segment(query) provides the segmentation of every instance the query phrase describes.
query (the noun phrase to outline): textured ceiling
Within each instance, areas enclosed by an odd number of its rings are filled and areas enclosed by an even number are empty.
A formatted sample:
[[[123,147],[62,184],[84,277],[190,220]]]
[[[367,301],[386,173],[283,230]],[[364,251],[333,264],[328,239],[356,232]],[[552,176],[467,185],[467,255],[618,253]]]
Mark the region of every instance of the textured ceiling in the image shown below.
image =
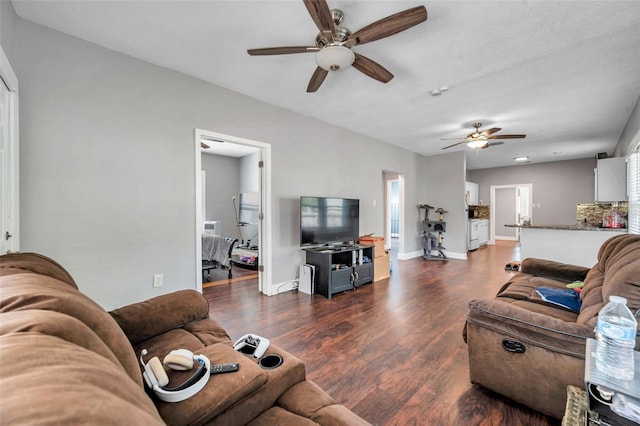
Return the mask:
[[[640,1],[426,1],[328,0],[329,7],[341,9],[346,16],[342,25],[353,31],[391,14],[422,4],[427,8],[429,20],[399,34],[352,48],[384,66],[396,76],[386,85],[368,77],[353,68],[331,73],[316,93],[306,93],[306,86],[316,67],[314,53],[251,57],[245,52],[248,48],[313,45],[318,31],[301,0],[220,1],[216,0],[110,1],[53,1],[13,0],[16,13],[23,18],[146,61],[184,73],[285,108],[426,155],[465,150],[469,169],[512,165],[514,157],[527,155],[533,163],[591,157],[598,152],[612,153],[634,105],[640,95]],[[454,142],[440,139],[469,135],[474,121],[482,121],[483,128],[500,127],[502,134],[525,133],[526,139],[505,140],[503,145],[474,151],[463,144],[445,151],[441,148]],[[441,96],[431,96],[432,89],[449,87]]]

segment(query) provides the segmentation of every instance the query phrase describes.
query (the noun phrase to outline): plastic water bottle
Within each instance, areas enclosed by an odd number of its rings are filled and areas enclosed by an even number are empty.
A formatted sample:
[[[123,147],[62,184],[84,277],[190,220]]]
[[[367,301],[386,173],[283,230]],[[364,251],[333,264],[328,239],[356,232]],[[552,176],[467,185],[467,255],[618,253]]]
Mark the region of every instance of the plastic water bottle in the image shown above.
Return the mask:
[[[609,296],[609,302],[599,311],[596,330],[597,343],[596,348],[596,368],[602,372],[614,378],[625,380],[631,380],[634,376],[634,351],[636,336],[637,321],[626,305],[627,299],[617,296]]]

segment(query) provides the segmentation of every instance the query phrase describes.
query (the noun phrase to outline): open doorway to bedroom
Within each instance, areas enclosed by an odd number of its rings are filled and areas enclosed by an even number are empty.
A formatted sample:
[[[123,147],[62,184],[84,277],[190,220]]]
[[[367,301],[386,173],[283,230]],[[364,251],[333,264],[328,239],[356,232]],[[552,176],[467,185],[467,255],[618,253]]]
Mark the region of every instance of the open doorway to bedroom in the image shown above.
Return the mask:
[[[196,247],[196,255],[200,290],[217,285],[226,285],[241,281],[255,281],[257,290],[269,295],[270,270],[267,266],[270,262],[270,220],[266,212],[270,210],[268,198],[270,183],[269,174],[270,146],[261,142],[248,140],[204,130],[196,129]]]
[[[397,259],[403,245],[401,240],[403,233],[402,231],[404,227],[402,206],[404,198],[404,178],[402,174],[391,171],[383,171],[383,177],[385,200],[384,229],[385,247],[389,249],[390,261],[390,269],[397,265]]]

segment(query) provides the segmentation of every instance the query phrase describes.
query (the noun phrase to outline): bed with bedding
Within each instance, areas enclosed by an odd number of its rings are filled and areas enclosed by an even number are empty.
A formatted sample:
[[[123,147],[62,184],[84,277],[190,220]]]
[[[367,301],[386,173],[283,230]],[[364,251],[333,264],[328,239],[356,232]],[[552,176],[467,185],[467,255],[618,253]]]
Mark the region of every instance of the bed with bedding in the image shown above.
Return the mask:
[[[238,240],[230,237],[223,237],[218,235],[204,234],[202,236],[202,265],[203,281],[205,281],[205,273],[207,277],[209,277],[211,269],[223,269],[228,270],[228,278],[232,278],[231,259],[232,251]]]

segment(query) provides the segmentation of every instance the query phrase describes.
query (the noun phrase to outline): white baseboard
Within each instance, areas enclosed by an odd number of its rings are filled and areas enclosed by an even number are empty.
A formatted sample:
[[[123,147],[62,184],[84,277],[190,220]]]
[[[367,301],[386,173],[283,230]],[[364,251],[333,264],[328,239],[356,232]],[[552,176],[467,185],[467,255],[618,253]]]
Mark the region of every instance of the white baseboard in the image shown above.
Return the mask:
[[[407,260],[415,258],[422,256],[423,252],[421,249],[420,251],[416,251],[408,253],[398,253],[398,260]],[[450,252],[445,250],[447,257],[452,259],[467,260],[467,253]]]
[[[515,241],[518,241],[518,237],[508,236],[495,236],[495,240]]]
[[[297,280],[291,280],[280,283],[272,283],[269,289],[269,293],[266,295],[271,296],[286,292],[295,290],[298,286]]]

